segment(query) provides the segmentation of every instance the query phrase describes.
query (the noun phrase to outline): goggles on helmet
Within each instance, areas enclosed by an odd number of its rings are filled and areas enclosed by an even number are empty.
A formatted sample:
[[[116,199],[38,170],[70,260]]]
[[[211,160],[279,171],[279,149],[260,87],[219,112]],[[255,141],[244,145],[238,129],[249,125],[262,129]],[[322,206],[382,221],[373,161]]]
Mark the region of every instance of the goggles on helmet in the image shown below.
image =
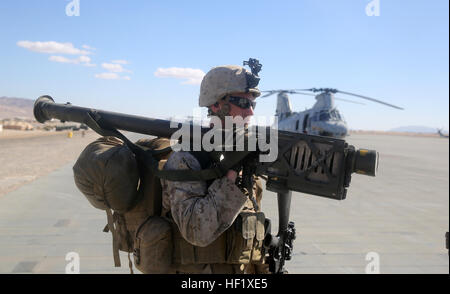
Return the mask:
[[[229,95],[225,97],[225,100],[232,104],[237,106],[243,109],[249,109],[251,106],[254,110],[256,106],[256,102],[254,101],[252,101],[246,98]]]

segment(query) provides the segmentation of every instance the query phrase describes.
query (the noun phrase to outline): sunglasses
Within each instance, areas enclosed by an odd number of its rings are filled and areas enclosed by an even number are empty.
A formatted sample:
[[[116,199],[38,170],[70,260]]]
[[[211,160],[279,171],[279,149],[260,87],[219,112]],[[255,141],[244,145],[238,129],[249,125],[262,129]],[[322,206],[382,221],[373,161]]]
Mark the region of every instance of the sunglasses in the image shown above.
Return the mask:
[[[256,104],[257,103],[246,98],[228,95],[225,99],[227,101],[232,104],[237,106],[243,109],[248,109],[251,107],[255,110]]]

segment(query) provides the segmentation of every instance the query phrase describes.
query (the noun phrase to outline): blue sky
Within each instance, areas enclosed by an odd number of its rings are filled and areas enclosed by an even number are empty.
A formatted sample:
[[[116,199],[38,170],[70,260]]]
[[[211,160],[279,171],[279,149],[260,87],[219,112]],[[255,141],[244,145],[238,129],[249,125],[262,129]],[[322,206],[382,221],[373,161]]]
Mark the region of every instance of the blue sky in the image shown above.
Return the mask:
[[[261,90],[321,87],[332,87],[381,99],[406,109],[401,111],[369,102],[365,106],[341,102],[336,103],[352,129],[385,130],[399,126],[420,125],[449,129],[449,2],[445,0],[422,1],[416,0],[379,0],[380,16],[368,16],[365,9],[371,0],[227,1],[147,1],[79,0],[80,16],[66,16],[66,6],[73,2],[65,0],[0,0],[0,96],[14,96],[34,99],[43,94],[50,94],[58,102],[71,102],[78,105],[155,117],[185,116],[192,115],[192,108],[197,106],[199,73],[206,72],[213,66],[225,64],[239,64],[250,57],[258,58],[263,65],[260,86]],[[274,115],[277,98],[273,97],[259,100],[255,115]],[[314,97],[292,96],[291,101],[295,110],[300,111],[314,104]],[[180,79],[179,75],[193,75],[190,80]],[[173,67],[184,69],[179,72],[167,69]],[[157,72],[172,76],[162,76]]]

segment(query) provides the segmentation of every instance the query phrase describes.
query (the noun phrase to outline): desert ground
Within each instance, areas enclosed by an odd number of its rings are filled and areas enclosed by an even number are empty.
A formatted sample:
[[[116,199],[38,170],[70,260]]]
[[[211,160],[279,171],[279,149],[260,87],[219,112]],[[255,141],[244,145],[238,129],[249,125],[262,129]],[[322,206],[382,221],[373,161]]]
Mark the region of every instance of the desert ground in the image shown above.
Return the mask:
[[[445,234],[449,229],[449,140],[435,137],[357,133],[353,133],[346,140],[357,147],[377,150],[381,154],[377,178],[354,175],[345,200],[339,201],[298,193],[292,193],[291,220],[295,222],[297,233],[292,260],[287,262],[287,268],[292,274],[310,273],[314,274],[343,273],[363,274],[368,272],[391,273],[449,273],[448,251],[445,247]],[[74,185],[72,167],[77,157],[86,145],[98,136],[91,131],[82,137],[80,132],[75,132],[72,138],[67,138],[67,132],[22,136],[0,135],[0,273],[64,273],[70,262],[68,252],[76,252],[80,258],[80,273],[129,273],[126,253],[121,253],[122,267],[114,268],[112,256],[111,234],[101,232],[107,220],[105,213],[92,207]],[[265,191],[262,207],[267,217],[273,219],[272,231],[277,228],[277,202],[275,193]],[[130,138],[138,139],[133,133]]]
[[[69,162],[73,161],[80,153],[85,146],[99,136],[91,131],[84,132],[86,136],[83,136],[81,131],[72,132],[73,138],[68,137],[68,131],[28,131],[3,130],[0,134],[0,197],[5,194],[16,189],[21,186],[38,178],[45,175]]]

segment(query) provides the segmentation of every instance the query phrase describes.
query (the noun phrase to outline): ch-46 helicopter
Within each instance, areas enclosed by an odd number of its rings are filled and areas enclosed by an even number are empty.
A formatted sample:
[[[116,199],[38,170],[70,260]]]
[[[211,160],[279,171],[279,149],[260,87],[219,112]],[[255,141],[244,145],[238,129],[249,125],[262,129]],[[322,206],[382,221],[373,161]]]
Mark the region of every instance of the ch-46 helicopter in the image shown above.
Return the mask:
[[[442,138],[449,138],[449,135],[447,135],[442,132],[442,128],[437,130],[438,135]]]
[[[269,96],[278,93],[276,115],[278,118],[278,129],[315,135],[324,136],[328,136],[338,138],[343,138],[348,135],[348,128],[347,123],[334,104],[334,100],[340,100],[352,103],[361,104],[365,104],[349,100],[334,97],[334,93],[339,93],[353,96],[379,103],[398,109],[403,110],[403,108],[372,98],[335,89],[329,88],[313,88],[309,89],[277,90],[261,91],[267,93],[260,98]],[[286,94],[296,94],[314,96],[317,101],[311,108],[301,112],[293,112],[288,95]],[[308,91],[319,94],[305,93],[300,91]]]

